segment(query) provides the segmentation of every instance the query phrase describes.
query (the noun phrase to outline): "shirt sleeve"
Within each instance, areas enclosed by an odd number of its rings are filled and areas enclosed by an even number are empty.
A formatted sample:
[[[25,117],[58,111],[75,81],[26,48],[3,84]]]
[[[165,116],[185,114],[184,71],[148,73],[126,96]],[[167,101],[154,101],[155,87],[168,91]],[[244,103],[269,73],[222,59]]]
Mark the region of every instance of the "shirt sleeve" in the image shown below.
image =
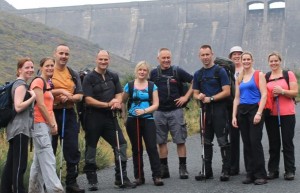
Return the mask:
[[[40,88],[42,91],[44,87],[44,80],[43,82],[42,78],[35,78],[32,82],[30,86],[30,89],[33,90],[35,88]]]
[[[124,91],[125,93],[129,93],[129,87],[127,82],[126,85],[124,87]]]

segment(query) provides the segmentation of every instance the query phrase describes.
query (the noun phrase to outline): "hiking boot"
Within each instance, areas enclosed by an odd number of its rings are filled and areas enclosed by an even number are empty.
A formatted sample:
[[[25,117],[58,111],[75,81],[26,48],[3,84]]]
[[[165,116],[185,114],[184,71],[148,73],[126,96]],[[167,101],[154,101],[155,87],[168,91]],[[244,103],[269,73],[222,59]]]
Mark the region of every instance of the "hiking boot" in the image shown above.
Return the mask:
[[[163,186],[164,184],[161,178],[157,177],[153,178],[154,185],[157,186]]]
[[[170,178],[170,175],[168,165],[165,165],[161,164],[161,177],[162,179],[166,178]]]
[[[136,188],[137,185],[134,183],[130,182],[129,178],[126,176],[123,178],[123,185],[121,179],[116,179],[115,181],[115,185],[119,187],[120,188]]]
[[[187,170],[186,164],[180,164],[179,169],[179,173],[180,179],[188,179],[189,175],[188,177],[189,174]]]
[[[287,180],[294,180],[294,176],[295,176],[293,172],[286,172],[284,175],[284,179]]]
[[[220,181],[229,181],[230,176],[229,173],[230,172],[225,171],[224,173],[223,171],[220,177]]]
[[[200,181],[208,179],[213,179],[213,173],[208,172],[210,173],[206,173],[206,175],[205,175],[200,171],[198,175],[196,177],[195,175],[195,180],[198,181]]]
[[[145,184],[145,178],[138,178],[134,180],[136,181],[132,182],[137,185],[135,186],[139,186]]]
[[[85,190],[80,188],[78,184],[76,183],[68,185],[66,187],[66,193],[85,193]]]
[[[267,179],[272,180],[276,178],[279,178],[279,172],[277,171],[273,171],[275,172],[269,172],[268,176],[267,174]]]
[[[247,176],[245,180],[242,181],[243,184],[250,184],[254,182],[254,179],[250,177]]]
[[[93,184],[89,183],[88,184],[88,190],[91,191],[97,191],[98,189],[98,183]]]
[[[254,182],[255,185],[262,185],[267,183],[267,180],[263,178],[258,178],[260,179],[256,179]]]

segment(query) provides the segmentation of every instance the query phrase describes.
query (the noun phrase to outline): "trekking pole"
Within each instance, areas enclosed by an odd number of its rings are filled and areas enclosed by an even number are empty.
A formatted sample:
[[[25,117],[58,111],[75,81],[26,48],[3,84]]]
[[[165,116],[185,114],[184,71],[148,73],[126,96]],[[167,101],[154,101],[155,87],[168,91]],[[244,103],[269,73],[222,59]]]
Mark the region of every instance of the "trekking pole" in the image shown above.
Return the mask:
[[[278,120],[279,132],[280,140],[283,147],[283,143],[281,133],[281,124],[280,111],[279,102],[279,98],[277,95],[276,99],[277,113]]]
[[[64,106],[63,110],[62,123],[61,139],[61,147],[60,162],[60,182],[61,180],[62,174],[62,170],[63,154],[63,147],[64,141],[63,143],[64,139],[64,136],[65,122],[66,109]]]
[[[121,185],[118,187],[123,188],[125,188],[123,176],[123,174],[121,160],[121,156],[119,140],[118,129],[118,122],[117,117],[118,109],[114,109],[113,111],[112,109],[112,113],[114,121],[114,125],[116,133],[116,138],[118,159],[119,161],[119,166],[121,178]]]
[[[201,142],[202,150],[201,154],[202,166],[201,173],[200,171],[198,176],[195,176],[195,179],[198,181],[202,181],[200,180],[206,179],[205,163],[205,159],[204,142],[205,127],[205,123],[206,115],[204,111],[203,113],[203,109],[204,108],[200,107],[200,128]]]
[[[141,154],[140,149],[140,128],[139,123],[139,119],[137,116],[136,121],[137,129],[136,127],[137,131],[137,136],[138,152],[138,172],[139,180],[141,180],[141,160],[140,155],[141,157],[140,152]]]

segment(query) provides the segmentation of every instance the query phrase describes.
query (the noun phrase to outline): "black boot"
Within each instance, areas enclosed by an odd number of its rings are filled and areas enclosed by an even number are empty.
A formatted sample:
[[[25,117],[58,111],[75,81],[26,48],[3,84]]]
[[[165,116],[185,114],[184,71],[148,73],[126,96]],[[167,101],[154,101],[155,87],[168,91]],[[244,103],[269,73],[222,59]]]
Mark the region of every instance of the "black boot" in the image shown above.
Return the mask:
[[[180,164],[179,169],[179,173],[180,179],[188,179],[189,175],[189,173],[188,173],[186,164]]]
[[[66,192],[69,193],[83,193],[86,191],[83,189],[81,189],[77,183],[76,179],[78,175],[78,168],[77,164],[75,164],[67,163],[67,167],[66,184]]]
[[[222,172],[220,177],[220,181],[228,181],[230,177],[230,172],[229,174],[230,170],[230,144],[227,145],[223,147],[221,147],[221,153],[223,165],[222,168]]]
[[[98,182],[96,170],[97,170],[97,166],[94,164],[86,164],[83,169],[86,174],[86,175],[88,182],[88,190],[91,191],[97,191],[98,189]]]
[[[161,165],[161,177],[162,179],[166,178],[170,178],[170,175],[168,165],[162,164]]]
[[[212,162],[213,151],[212,144],[209,145],[205,144],[204,147],[204,162],[205,162],[204,166],[197,176],[195,176],[195,178],[198,182],[199,181],[207,179],[213,179]]]
[[[115,163],[116,164],[115,171],[116,171],[115,178],[115,184],[117,187],[124,188],[136,188],[136,184],[131,182],[127,176],[127,171],[126,169],[127,165],[127,161],[121,161],[121,171],[119,165],[119,161],[116,160]],[[122,175],[121,173],[122,170]]]

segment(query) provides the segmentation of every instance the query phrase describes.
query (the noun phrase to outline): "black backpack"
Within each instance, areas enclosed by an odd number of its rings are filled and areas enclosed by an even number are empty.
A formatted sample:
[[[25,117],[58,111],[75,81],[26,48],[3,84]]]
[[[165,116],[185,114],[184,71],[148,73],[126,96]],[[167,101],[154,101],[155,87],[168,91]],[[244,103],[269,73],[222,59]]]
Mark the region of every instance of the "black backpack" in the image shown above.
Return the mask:
[[[13,106],[12,91],[13,84],[17,81],[13,81],[7,83],[3,86],[0,87],[0,129],[6,127],[10,121],[12,119],[15,117],[16,113]]]
[[[214,60],[215,65],[219,66],[216,69],[213,77],[205,78],[208,79],[218,79],[221,86],[221,83],[219,75],[221,68],[224,68],[226,72],[229,79],[230,85],[230,95],[227,99],[231,102],[233,102],[235,95],[235,66],[232,60],[226,58],[220,57],[216,57],[215,62]],[[201,68],[200,71],[198,79],[199,83],[200,82],[202,81],[202,77],[204,69],[205,68]]]
[[[177,83],[179,90],[180,97],[181,96],[185,96],[189,89],[189,84],[184,82],[181,82],[179,77],[178,70],[178,66],[171,66],[172,70],[172,76],[163,75],[161,70],[160,66],[157,66],[157,77],[155,81],[155,82],[159,82],[163,78],[167,79],[167,83],[168,82],[172,79],[174,79],[178,82]],[[168,99],[170,96],[170,87],[168,84]],[[186,107],[188,103],[189,102],[191,97],[188,100],[182,107]]]
[[[142,100],[138,98],[133,98],[132,95],[133,97],[134,84],[134,80],[133,80],[129,82],[128,83],[128,89],[129,99],[127,103],[127,109],[129,109],[130,108],[132,103],[136,103],[134,104],[140,103],[144,101],[148,101],[149,102],[149,106],[151,106],[153,97],[153,94],[154,82],[150,81],[148,81],[148,89],[149,99],[143,100]]]
[[[266,81],[267,83],[273,81],[281,79],[285,79],[285,80],[288,85],[289,90],[290,88],[289,79],[288,70],[283,70],[282,73],[283,73],[283,77],[280,77],[276,79],[270,79],[271,73],[272,73],[271,71],[266,73],[265,76]],[[293,99],[296,105],[296,101],[294,97]]]

